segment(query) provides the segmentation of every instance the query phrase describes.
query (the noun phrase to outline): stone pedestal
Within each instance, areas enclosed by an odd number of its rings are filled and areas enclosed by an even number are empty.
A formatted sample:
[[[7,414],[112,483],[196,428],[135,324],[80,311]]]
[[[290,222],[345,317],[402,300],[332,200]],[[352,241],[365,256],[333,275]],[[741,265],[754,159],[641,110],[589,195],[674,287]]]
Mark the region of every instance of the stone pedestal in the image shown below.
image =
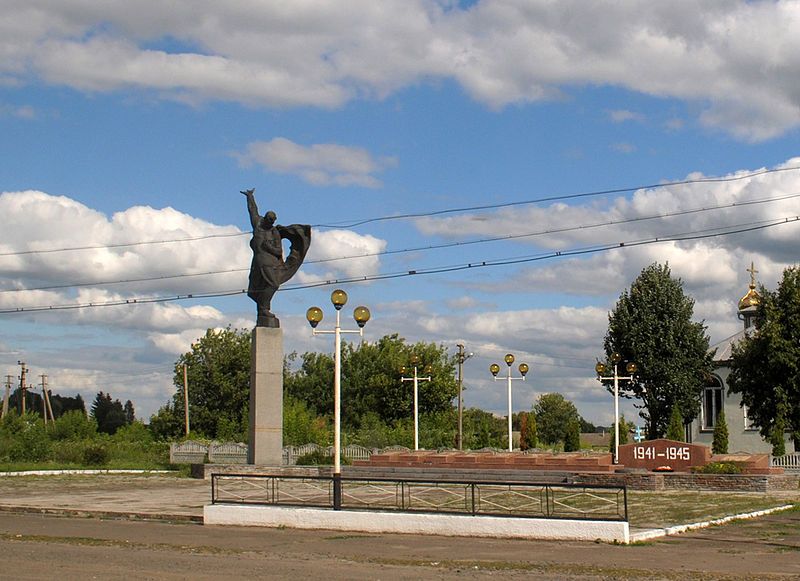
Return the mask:
[[[250,388],[248,464],[280,466],[282,462],[283,356],[282,330],[278,328],[262,327],[254,327],[252,334]]]

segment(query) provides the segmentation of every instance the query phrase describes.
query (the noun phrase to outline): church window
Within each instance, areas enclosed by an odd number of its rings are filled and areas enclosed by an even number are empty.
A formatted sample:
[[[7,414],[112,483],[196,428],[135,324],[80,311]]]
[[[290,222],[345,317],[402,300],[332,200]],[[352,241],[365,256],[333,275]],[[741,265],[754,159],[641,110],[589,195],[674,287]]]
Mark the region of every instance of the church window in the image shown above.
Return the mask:
[[[718,378],[712,377],[704,389],[703,395],[702,416],[702,428],[705,430],[712,430],[716,424],[717,418],[723,407],[723,390],[721,382]]]

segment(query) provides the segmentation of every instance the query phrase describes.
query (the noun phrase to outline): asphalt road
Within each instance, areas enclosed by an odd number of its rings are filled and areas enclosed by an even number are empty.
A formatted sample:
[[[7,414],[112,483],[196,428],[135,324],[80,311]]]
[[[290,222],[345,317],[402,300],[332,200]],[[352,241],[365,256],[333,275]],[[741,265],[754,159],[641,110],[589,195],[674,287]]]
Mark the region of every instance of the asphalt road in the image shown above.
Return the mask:
[[[545,580],[645,579],[696,580],[719,579],[800,579],[800,511],[794,510],[632,546],[617,546],[597,543],[448,538],[407,535],[372,535],[280,529],[205,526],[198,524],[46,516],[0,512],[0,579],[210,579],[243,578],[331,580],[346,579],[418,579],[535,578]]]

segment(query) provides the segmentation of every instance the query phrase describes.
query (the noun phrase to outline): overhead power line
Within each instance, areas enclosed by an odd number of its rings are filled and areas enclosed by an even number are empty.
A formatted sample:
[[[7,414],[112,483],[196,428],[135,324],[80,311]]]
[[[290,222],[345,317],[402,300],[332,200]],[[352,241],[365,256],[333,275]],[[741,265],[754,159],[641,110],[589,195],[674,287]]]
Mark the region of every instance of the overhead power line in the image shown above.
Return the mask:
[[[329,224],[311,224],[312,228],[352,228],[371,223],[437,216],[455,213],[464,213],[551,202],[623,193],[628,193],[640,190],[650,190],[682,185],[710,183],[721,183],[739,181],[768,174],[799,170],[800,166],[764,169],[739,175],[714,178],[700,178],[665,182],[654,184],[550,196],[519,201],[452,208],[434,211],[390,215],[357,220],[349,222],[345,221]],[[0,257],[92,250],[122,248],[140,246],[190,242],[208,239],[244,236],[250,235],[250,230],[241,232],[214,234],[171,239],[128,242],[102,245],[92,245],[58,248],[29,250],[8,252],[0,252]]]
[[[316,264],[407,253],[467,246],[500,241],[508,241],[547,235],[562,234],[571,232],[688,215],[725,209],[737,208],[786,200],[800,197],[800,192],[785,195],[695,208],[645,216],[639,216],[617,220],[609,220],[586,224],[549,229],[532,232],[462,241],[458,241],[393,250],[387,250],[337,257],[333,257],[305,261],[305,264]],[[249,271],[249,267],[214,271],[210,271],[113,280],[76,282],[18,289],[0,289],[0,293],[51,290],[82,287],[93,287],[159,281],[182,278],[228,274]]]
[[[344,284],[394,279],[415,276],[449,273],[471,269],[519,264],[571,256],[575,256],[660,243],[705,239],[766,229],[781,225],[800,221],[800,216],[792,216],[774,220],[765,220],[724,227],[715,227],[704,230],[652,238],[620,242],[510,258],[481,261],[353,277],[332,279],[281,287],[279,291],[297,290]],[[161,303],[192,299],[224,297],[247,293],[245,288],[225,291],[187,294],[162,297],[142,297],[76,304],[10,308],[0,309],[0,314],[24,313],[127,305]]]

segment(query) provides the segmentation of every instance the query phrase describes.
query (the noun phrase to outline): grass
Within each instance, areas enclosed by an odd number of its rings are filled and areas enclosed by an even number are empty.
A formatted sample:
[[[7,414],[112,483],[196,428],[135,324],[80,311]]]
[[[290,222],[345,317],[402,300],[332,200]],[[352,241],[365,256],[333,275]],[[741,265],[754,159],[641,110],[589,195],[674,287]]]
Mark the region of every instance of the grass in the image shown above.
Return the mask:
[[[800,507],[800,491],[792,495],[777,495],[763,494],[706,492],[698,491],[673,491],[651,492],[628,490],[628,512],[631,526],[641,528],[658,528],[704,521],[773,508],[790,504]]]

